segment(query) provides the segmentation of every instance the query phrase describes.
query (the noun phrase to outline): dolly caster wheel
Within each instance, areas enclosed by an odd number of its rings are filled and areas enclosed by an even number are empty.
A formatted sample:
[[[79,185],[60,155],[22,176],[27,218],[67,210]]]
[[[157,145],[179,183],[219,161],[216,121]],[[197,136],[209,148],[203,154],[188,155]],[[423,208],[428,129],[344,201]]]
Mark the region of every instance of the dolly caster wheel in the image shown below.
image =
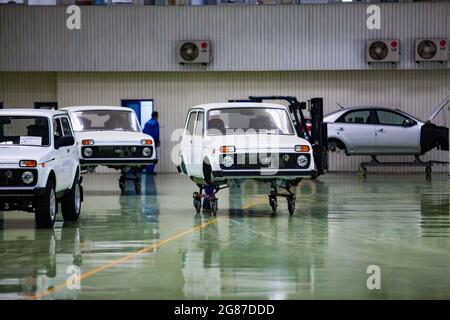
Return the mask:
[[[425,171],[427,179],[428,178],[429,178],[431,177],[432,169],[431,167],[426,167]]]
[[[141,187],[140,182],[136,181],[135,184],[135,190],[136,194],[140,195],[141,193]]]
[[[293,215],[295,211],[295,200],[291,199],[288,199],[287,203],[288,205],[288,210],[290,215]]]
[[[276,214],[277,208],[278,204],[277,206],[277,199],[274,197],[269,197],[269,204],[272,209],[272,214]]]
[[[211,213],[215,216],[217,215],[218,209],[218,201],[216,200],[211,200]]]
[[[367,168],[363,167],[359,167],[359,169],[358,173],[360,176],[367,177]]]
[[[201,198],[198,192],[194,192],[193,195],[193,205],[197,213],[200,213],[201,209]]]
[[[123,181],[119,181],[119,187],[121,191],[122,195],[124,193],[126,189],[125,184],[125,182]]]

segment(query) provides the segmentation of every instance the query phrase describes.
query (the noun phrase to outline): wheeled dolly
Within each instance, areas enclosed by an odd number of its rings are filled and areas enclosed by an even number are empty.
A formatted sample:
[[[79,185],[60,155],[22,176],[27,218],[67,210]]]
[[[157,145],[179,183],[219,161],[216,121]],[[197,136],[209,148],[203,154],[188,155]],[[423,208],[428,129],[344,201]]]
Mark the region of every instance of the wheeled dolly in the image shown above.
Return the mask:
[[[440,161],[423,161],[417,156],[415,156],[415,160],[411,162],[380,162],[376,157],[372,155],[371,157],[371,161],[365,162],[360,163],[359,170],[359,174],[364,177],[368,176],[367,175],[367,167],[398,167],[402,166],[415,167],[425,167],[425,173],[427,178],[431,178],[432,168],[433,165],[436,164],[448,165],[448,162]]]
[[[141,180],[139,175],[140,169],[138,168],[133,168],[129,171],[133,174],[133,177],[127,177],[127,170],[125,169],[121,169],[121,175],[119,179],[119,187],[121,191],[122,195],[125,191],[126,189],[126,182],[127,180],[132,181],[134,181],[135,191],[138,196],[141,192]]]
[[[291,191],[291,186],[287,186],[283,188],[288,192],[286,193],[280,193],[278,192],[276,187],[272,185],[271,188],[273,189],[268,196],[269,198],[269,204],[272,209],[272,214],[276,214],[278,204],[277,202],[277,198],[278,196],[283,197],[285,197],[287,201],[288,209],[290,215],[293,215],[295,211],[295,202],[296,198],[294,194]]]
[[[205,194],[203,193],[204,187],[203,185],[198,185],[199,189],[199,191],[193,193],[193,204],[195,209],[197,213],[200,213],[202,206],[202,199],[206,198],[207,199],[209,200],[211,213],[214,215],[217,215],[218,209],[218,198],[216,197],[216,193],[221,190],[228,187],[224,187],[216,186],[214,187],[214,191],[212,195]]]

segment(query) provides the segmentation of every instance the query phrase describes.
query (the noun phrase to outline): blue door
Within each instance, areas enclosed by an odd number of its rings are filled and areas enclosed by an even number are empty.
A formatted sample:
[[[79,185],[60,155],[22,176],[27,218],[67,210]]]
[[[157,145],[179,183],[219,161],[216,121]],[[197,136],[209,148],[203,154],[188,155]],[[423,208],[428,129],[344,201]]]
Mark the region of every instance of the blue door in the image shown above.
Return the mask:
[[[144,100],[122,100],[122,106],[130,108],[134,110],[137,116],[139,122],[142,128],[143,128],[145,124],[151,117],[151,115],[153,111],[153,100],[151,99],[146,99]]]

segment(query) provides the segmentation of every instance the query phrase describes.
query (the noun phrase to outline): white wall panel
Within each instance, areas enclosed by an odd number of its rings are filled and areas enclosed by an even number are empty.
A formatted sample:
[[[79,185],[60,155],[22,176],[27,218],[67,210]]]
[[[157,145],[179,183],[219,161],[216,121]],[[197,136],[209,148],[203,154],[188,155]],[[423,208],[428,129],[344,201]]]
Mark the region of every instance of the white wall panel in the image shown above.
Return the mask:
[[[3,102],[5,108],[27,107],[32,109],[34,106],[34,102],[57,102],[57,92],[56,73],[45,73],[41,72],[33,73],[22,73],[0,72],[0,102]]]

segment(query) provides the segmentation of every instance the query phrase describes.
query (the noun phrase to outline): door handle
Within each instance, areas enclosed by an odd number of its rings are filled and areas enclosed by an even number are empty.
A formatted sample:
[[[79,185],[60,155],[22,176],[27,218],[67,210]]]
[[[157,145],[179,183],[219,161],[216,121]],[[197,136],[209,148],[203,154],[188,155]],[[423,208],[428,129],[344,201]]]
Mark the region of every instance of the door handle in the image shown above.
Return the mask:
[[[381,133],[386,131],[382,128],[378,130],[377,131],[377,132],[381,132]]]
[[[336,130],[340,132],[344,131],[344,128],[343,127],[340,127]]]

